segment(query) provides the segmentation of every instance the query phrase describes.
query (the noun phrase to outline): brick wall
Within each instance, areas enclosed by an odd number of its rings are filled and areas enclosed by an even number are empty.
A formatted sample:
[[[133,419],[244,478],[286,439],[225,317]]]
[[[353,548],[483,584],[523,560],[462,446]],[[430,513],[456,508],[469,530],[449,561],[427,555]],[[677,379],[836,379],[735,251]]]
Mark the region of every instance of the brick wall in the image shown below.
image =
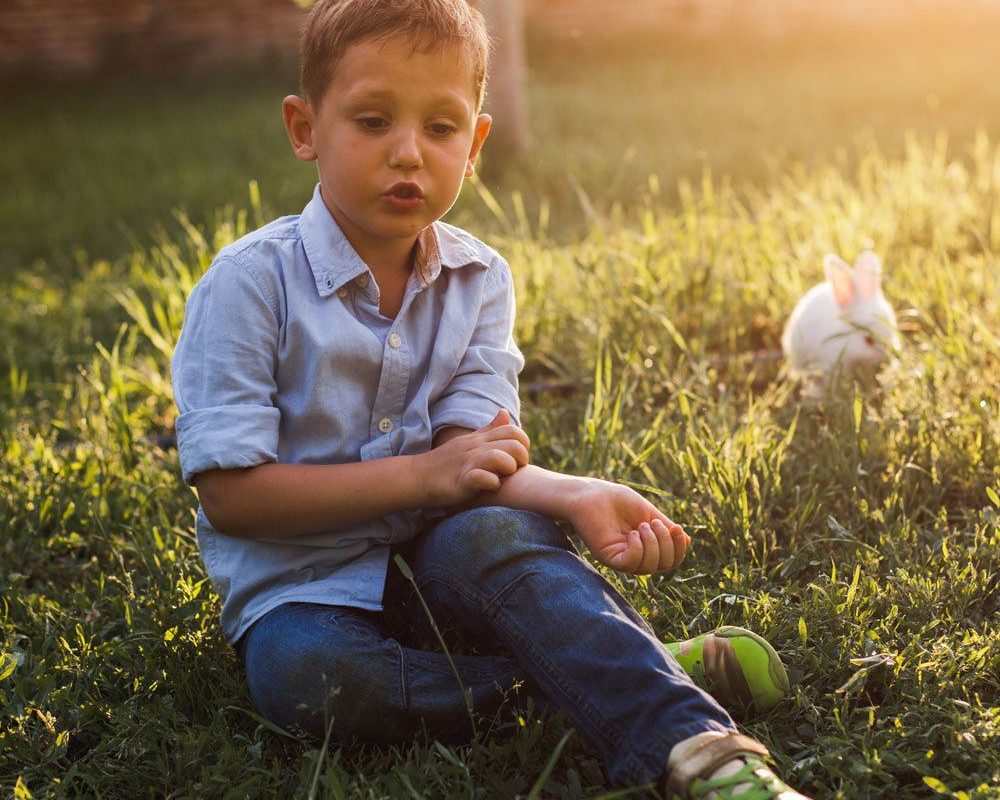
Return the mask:
[[[193,69],[219,63],[248,62],[275,57],[294,58],[302,9],[292,0],[43,0],[0,0],[0,77],[31,75],[84,78],[112,70],[176,68]]]

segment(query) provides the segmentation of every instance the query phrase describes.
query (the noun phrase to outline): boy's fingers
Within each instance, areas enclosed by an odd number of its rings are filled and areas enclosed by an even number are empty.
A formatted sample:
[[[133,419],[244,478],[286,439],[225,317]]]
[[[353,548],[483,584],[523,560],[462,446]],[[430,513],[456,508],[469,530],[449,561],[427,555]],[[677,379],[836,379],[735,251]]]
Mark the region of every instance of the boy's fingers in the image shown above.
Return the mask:
[[[640,574],[649,574],[658,570],[660,561],[660,550],[658,538],[649,523],[643,522],[638,529],[642,547],[642,557],[637,572]]]
[[[690,536],[681,529],[677,530],[679,531],[671,530],[671,534],[675,553],[675,560],[674,567],[678,566],[684,558],[691,542]]]
[[[480,469],[484,469],[500,475],[509,475],[515,473],[520,466],[514,456],[502,449],[495,448],[484,453],[482,458],[477,460],[476,467]]]
[[[500,440],[487,440],[471,453],[477,459],[487,459],[492,458],[495,452],[504,452],[514,459],[518,467],[526,465],[529,461],[528,449],[518,440],[498,439]]]
[[[657,537],[659,548],[659,559],[658,570],[667,570],[672,569],[679,563],[680,559],[676,546],[676,542],[667,526],[659,519],[654,519],[651,526]]]
[[[525,466],[529,461],[529,452],[527,447],[519,440],[505,440],[495,443],[495,446],[510,454],[517,462],[519,466]]]
[[[466,473],[462,481],[463,487],[468,490],[481,491],[494,491],[499,488],[501,484],[501,480],[499,476],[493,472],[483,469],[475,468]]]
[[[674,522],[660,512],[656,512],[654,524],[657,528],[659,524],[663,524],[666,534],[671,538],[671,546],[673,550],[673,558],[672,565],[668,564],[662,567],[662,569],[669,569],[676,568],[682,561],[691,542],[689,535],[685,532],[682,526]]]
[[[640,535],[637,530],[633,530],[626,534],[624,541],[608,547],[603,550],[599,560],[616,570],[628,573],[636,574],[642,557],[643,549]]]
[[[484,431],[510,424],[510,419],[509,412],[505,409],[500,409],[492,420],[479,430]]]
[[[641,556],[641,544],[637,530],[633,530],[622,535],[619,539],[596,550],[592,551],[597,559],[602,563],[616,570],[630,573],[634,572],[633,565],[638,563]]]
[[[658,510],[654,510],[654,517],[664,523],[668,529],[678,524],[676,523],[664,514]]]
[[[507,451],[514,457],[519,467],[526,466],[529,462],[529,453],[527,448],[519,442],[512,442],[509,446]]]
[[[676,554],[675,559],[675,566],[679,565],[685,556],[691,544],[691,539],[682,526],[676,523],[671,523],[668,527],[673,540]]]
[[[497,441],[503,439],[511,439],[519,441],[526,448],[530,448],[530,440],[526,433],[516,425],[510,424],[507,424],[486,430],[484,429],[484,437],[486,441]]]

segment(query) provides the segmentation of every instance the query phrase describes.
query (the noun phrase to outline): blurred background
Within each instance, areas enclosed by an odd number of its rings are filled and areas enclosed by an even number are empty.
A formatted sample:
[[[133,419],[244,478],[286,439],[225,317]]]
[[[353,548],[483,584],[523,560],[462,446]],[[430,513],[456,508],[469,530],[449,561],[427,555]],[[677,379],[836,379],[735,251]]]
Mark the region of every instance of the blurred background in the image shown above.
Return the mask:
[[[639,201],[654,175],[668,202],[679,177],[728,176],[748,190],[797,164],[836,162],[848,167],[860,145],[874,141],[887,156],[902,152],[909,135],[928,140],[947,135],[951,151],[962,153],[978,130],[993,134],[1000,126],[1000,3],[995,0],[845,0],[837,3],[797,0],[492,0],[492,17],[514,14],[523,54],[524,133],[520,152],[504,150],[498,137],[486,148],[484,182],[502,204],[520,190],[532,218],[543,197],[550,205],[549,230],[556,239],[573,235],[590,215]],[[0,179],[0,277],[27,268],[64,274],[93,259],[116,259],[176,225],[178,209],[200,225],[223,207],[248,205],[248,181],[256,180],[268,214],[297,213],[309,197],[314,170],[292,158],[280,118],[280,99],[298,87],[294,51],[304,3],[287,0],[6,0],[0,4]],[[470,188],[451,215],[484,235],[494,218]],[[496,110],[498,134],[509,119]]]

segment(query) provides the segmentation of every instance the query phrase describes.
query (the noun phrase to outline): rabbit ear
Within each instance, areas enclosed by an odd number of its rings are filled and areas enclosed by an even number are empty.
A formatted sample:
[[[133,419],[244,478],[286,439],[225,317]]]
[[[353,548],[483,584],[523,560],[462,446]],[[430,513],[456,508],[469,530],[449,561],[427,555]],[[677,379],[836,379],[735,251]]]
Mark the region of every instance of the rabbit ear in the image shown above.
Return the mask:
[[[849,304],[854,298],[855,293],[851,266],[834,254],[827,254],[824,259],[824,269],[826,277],[833,288],[835,298],[838,305],[843,307]]]
[[[865,251],[857,259],[854,270],[857,289],[860,296],[865,299],[875,296],[880,289],[882,272],[882,267],[878,256],[870,251]]]

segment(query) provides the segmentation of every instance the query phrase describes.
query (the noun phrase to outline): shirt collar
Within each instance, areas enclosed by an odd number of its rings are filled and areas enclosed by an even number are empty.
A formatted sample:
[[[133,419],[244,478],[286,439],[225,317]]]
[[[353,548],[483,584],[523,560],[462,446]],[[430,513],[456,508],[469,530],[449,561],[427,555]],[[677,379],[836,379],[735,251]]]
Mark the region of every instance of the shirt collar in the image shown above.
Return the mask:
[[[328,296],[353,279],[368,271],[368,267],[350,244],[326,206],[317,183],[312,197],[305,207],[299,219],[299,229],[306,255],[320,296]],[[418,238],[414,269],[422,288],[426,288],[437,279],[443,267],[454,269],[473,264],[488,266],[474,248],[446,226],[436,223],[423,230]]]

